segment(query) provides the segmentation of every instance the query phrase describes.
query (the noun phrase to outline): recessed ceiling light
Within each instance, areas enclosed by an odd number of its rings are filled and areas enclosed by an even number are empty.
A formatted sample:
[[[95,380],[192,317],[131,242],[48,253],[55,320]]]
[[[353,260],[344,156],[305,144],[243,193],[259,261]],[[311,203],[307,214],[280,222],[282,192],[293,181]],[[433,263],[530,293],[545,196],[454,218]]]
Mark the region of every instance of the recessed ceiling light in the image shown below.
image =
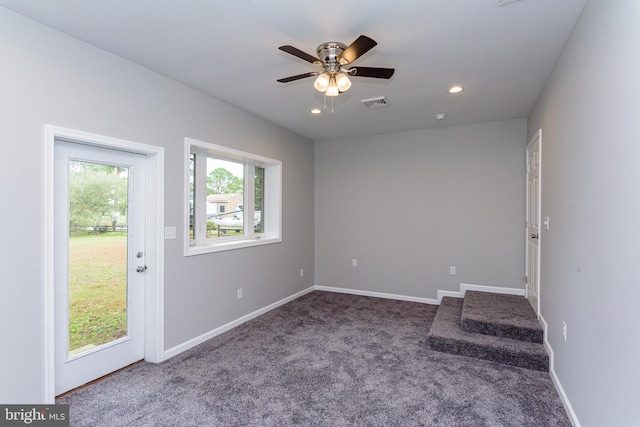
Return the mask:
[[[313,108],[315,109],[311,109],[310,112],[311,114],[315,114],[315,115],[323,113],[322,112],[322,110],[317,108]]]
[[[438,120],[444,120],[446,118],[446,114],[442,113],[439,113],[435,115],[435,118]]]
[[[452,94],[456,94],[461,92],[465,89],[463,87],[459,86],[453,86],[447,91]]]

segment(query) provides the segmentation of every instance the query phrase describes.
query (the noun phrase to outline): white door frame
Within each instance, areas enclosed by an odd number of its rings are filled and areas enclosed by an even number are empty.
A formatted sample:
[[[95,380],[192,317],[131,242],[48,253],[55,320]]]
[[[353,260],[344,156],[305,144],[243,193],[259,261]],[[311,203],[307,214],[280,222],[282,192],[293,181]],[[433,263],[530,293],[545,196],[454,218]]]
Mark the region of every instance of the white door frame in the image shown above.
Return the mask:
[[[144,356],[146,361],[158,363],[164,360],[164,169],[164,148],[89,133],[45,124],[44,129],[44,256],[45,267],[43,310],[44,344],[44,377],[43,400],[45,404],[55,404],[55,370],[54,285],[54,147],[56,139],[111,149],[115,149],[145,155],[146,161],[146,187],[147,191],[146,210],[146,230],[145,243],[147,252],[146,263],[148,269],[145,274],[145,322]]]
[[[538,233],[537,245],[536,290],[537,302],[536,313],[539,319],[541,315],[540,280],[540,268],[541,262],[540,258],[541,232],[541,211],[542,171],[541,166],[542,162],[541,158],[542,144],[542,129],[538,129],[527,145],[526,148],[526,160],[527,164],[526,181],[526,198],[527,220],[529,213],[529,191],[529,153],[530,149],[537,140],[538,144],[538,192],[537,196],[538,208],[536,214],[538,218]],[[527,279],[527,283],[525,283],[525,297],[529,297],[529,237],[528,222],[525,220],[525,276]]]

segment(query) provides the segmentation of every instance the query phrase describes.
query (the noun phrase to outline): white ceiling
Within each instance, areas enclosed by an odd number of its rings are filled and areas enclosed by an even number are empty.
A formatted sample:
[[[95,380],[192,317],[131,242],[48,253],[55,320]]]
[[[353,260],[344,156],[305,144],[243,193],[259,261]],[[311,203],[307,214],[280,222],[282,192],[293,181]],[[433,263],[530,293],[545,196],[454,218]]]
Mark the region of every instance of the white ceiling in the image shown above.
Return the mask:
[[[586,0],[523,0],[498,7],[499,0],[327,0],[314,2],[295,0],[0,0],[0,5],[216,97],[313,140],[322,140],[527,117]],[[323,107],[323,95],[313,88],[313,77],[286,84],[277,83],[275,79],[317,70],[313,65],[278,50],[279,46],[289,44],[315,56],[316,46],[327,41],[339,41],[348,45],[362,33],[379,42],[377,46],[357,60],[353,65],[396,68],[395,75],[389,80],[354,77],[352,88],[335,99],[331,114],[331,98],[327,98],[328,109],[317,117],[308,113],[312,107]],[[369,110],[359,100],[385,95],[389,107]],[[464,86],[466,91],[457,95],[449,95],[446,90],[455,83]],[[434,116],[438,113],[447,113],[446,119],[438,122]]]

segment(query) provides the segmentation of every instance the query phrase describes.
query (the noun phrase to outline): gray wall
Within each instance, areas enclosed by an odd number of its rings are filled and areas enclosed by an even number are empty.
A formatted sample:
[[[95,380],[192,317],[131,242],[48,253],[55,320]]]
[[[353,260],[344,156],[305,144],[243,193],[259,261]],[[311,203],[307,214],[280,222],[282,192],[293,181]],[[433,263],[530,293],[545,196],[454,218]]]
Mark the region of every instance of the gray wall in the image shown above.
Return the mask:
[[[524,262],[525,169],[526,120],[507,121],[383,135],[370,137],[315,142],[316,285],[337,287],[436,299],[438,289],[457,291],[460,283],[519,288],[523,288]],[[457,276],[449,275],[449,266],[457,266]],[[353,268],[350,262],[357,258],[360,266]]]
[[[640,426],[640,332],[640,280],[638,275],[640,231],[638,224],[640,217],[640,128],[639,112],[640,86],[636,83],[640,72],[640,1],[589,0],[529,119],[529,136],[542,127],[542,214],[550,217],[550,230],[541,234],[541,292],[542,314],[548,325],[549,340],[555,355],[554,370],[582,426]],[[563,320],[567,325],[567,342],[563,341],[561,331]]]
[[[165,349],[172,347],[313,285],[313,143],[276,126],[133,64],[0,8],[0,51],[2,55],[0,70],[0,190],[3,206],[0,211],[3,233],[0,248],[1,278],[0,317],[2,348],[0,352],[0,403],[37,403],[43,398],[43,247],[43,127],[45,123],[162,147],[166,148],[165,203],[166,225],[178,226],[178,239],[165,242]],[[183,139],[187,136],[282,160],[283,164],[283,243],[185,258],[183,254]],[[239,287],[244,287],[244,299],[237,301],[235,291]],[[299,268],[305,268],[305,278],[299,278]]]

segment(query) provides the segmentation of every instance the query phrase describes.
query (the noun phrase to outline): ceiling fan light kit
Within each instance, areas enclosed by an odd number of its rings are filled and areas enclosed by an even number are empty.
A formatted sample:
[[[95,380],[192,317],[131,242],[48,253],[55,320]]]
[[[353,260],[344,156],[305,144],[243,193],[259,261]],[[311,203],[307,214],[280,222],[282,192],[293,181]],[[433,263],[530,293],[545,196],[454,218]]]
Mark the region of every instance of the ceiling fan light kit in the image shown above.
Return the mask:
[[[336,83],[338,88],[340,92],[344,92],[348,90],[351,86],[352,85],[350,80],[347,76],[347,75],[341,72],[336,75]]]
[[[325,92],[329,86],[330,78],[329,74],[325,73],[320,73],[322,74],[319,74],[314,83],[314,87],[319,91],[321,92]]]
[[[317,58],[290,45],[280,46],[279,49],[322,68],[322,72],[310,72],[280,79],[277,82],[285,83],[308,77],[317,76],[314,82],[314,88],[330,97],[334,97],[348,90],[353,85],[348,76],[366,77],[388,79],[392,76],[395,70],[388,68],[362,67],[342,68],[354,61],[378,44],[367,36],[362,35],[348,46],[338,42],[327,42],[320,45],[316,48]]]

